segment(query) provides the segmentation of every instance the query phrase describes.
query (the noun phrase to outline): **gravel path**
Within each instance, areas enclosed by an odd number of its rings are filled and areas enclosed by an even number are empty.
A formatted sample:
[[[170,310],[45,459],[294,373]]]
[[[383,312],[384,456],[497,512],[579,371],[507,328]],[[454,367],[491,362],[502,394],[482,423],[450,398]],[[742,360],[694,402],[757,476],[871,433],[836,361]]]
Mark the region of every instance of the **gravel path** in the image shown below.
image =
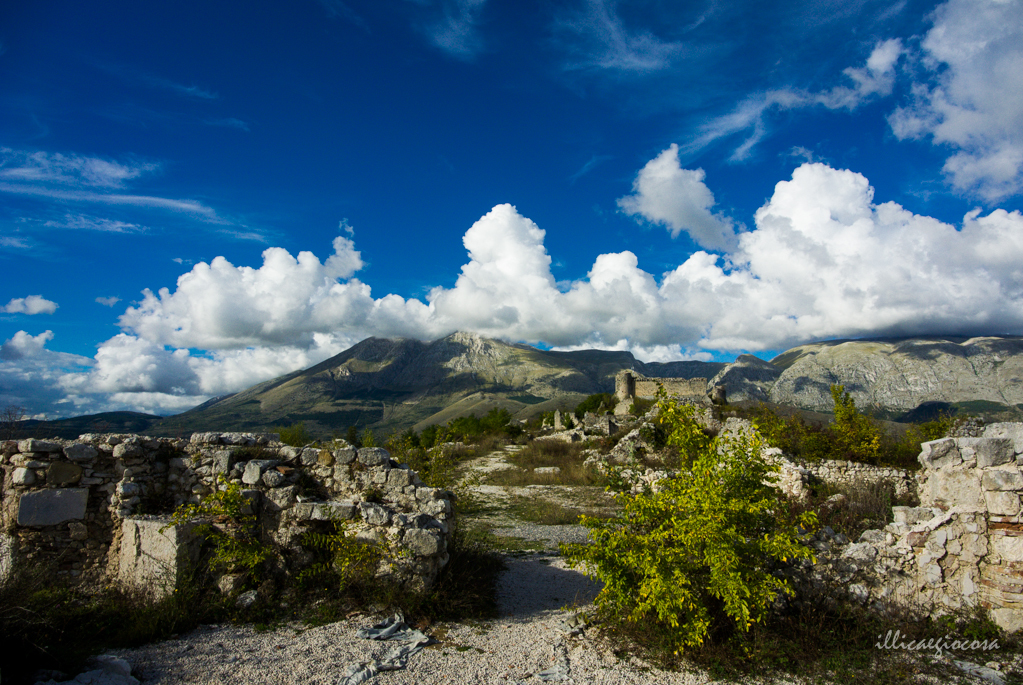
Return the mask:
[[[622,661],[585,633],[572,637],[567,621],[591,601],[600,588],[578,571],[568,569],[560,558],[538,555],[528,559],[510,560],[499,589],[500,618],[493,621],[435,626],[427,631],[441,641],[412,658],[406,670],[381,673],[369,682],[384,685],[451,683],[462,685],[502,683],[541,683],[539,672],[561,664],[571,682],[601,684],[663,684],[696,685],[710,682],[706,675],[696,672],[671,673],[648,668],[635,661]],[[380,657],[390,646],[356,638],[356,630],[370,626],[377,617],[362,616],[313,629],[296,624],[261,633],[250,626],[207,626],[173,640],[115,653],[129,661],[142,682],[157,685],[241,683],[292,684],[335,684],[349,665]]]

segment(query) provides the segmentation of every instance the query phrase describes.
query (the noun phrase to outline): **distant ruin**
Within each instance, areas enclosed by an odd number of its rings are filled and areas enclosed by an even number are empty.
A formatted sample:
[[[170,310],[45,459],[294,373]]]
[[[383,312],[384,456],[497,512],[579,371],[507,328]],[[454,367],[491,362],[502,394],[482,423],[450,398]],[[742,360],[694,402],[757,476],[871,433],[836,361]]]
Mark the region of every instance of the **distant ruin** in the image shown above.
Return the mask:
[[[654,399],[660,386],[667,394],[685,400],[698,401],[702,403],[709,403],[708,392],[708,380],[704,378],[654,378],[643,376],[632,370],[622,370],[615,377],[615,397],[620,402],[633,398],[646,399]]]

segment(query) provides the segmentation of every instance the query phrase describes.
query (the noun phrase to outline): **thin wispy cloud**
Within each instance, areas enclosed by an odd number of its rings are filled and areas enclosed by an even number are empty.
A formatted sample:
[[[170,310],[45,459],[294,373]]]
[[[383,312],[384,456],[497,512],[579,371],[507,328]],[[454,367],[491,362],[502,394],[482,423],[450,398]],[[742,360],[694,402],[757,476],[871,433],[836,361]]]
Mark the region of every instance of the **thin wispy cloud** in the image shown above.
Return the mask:
[[[464,60],[473,60],[484,48],[484,41],[478,27],[487,0],[440,0],[438,11],[441,16],[428,20],[423,27],[431,42],[450,56]]]
[[[242,120],[232,117],[227,118],[215,119],[208,119],[203,121],[207,125],[220,127],[233,128],[247,132],[251,131],[248,123]]]
[[[29,249],[33,246],[29,241],[23,238],[8,236],[0,236],[0,247],[14,249]]]
[[[56,184],[66,186],[76,186],[120,188],[128,181],[160,169],[160,164],[140,161],[120,162],[107,159],[70,154],[52,153],[41,151],[28,151],[0,148],[0,180],[12,182]]]
[[[214,100],[219,98],[218,94],[204,87],[194,84],[184,84],[148,71],[123,65],[99,64],[100,68],[125,80],[147,86],[153,89],[169,92],[187,98],[203,100]]]
[[[371,33],[368,23],[346,3],[341,0],[317,0],[326,12],[329,17],[342,19],[351,23],[367,33]]]
[[[196,200],[169,198],[140,194],[131,194],[115,191],[124,189],[127,183],[160,169],[158,163],[137,161],[119,162],[95,157],[39,151],[25,151],[0,148],[0,193],[81,203],[152,208],[188,215],[209,223],[225,224],[230,223],[218,215],[215,210]],[[51,227],[82,228],[123,232],[135,229],[133,224],[115,222],[105,223],[69,214],[70,222],[63,225],[56,223]]]
[[[122,300],[114,295],[109,297],[99,297],[95,298],[95,302],[104,306],[108,307],[112,307]]]
[[[613,156],[607,155],[593,155],[581,168],[570,176],[569,179],[570,184],[574,184],[577,180],[590,172],[601,163],[613,159]]]
[[[43,225],[50,228],[97,231],[115,233],[143,233],[149,229],[144,226],[127,222],[83,215],[67,213],[62,220],[47,220]]]
[[[195,200],[165,198],[141,195],[115,194],[104,194],[90,191],[68,190],[8,183],[0,183],[0,193],[8,193],[17,195],[43,197],[65,201],[155,208],[190,215],[210,223],[226,224],[230,222],[217,215],[215,210]]]
[[[665,40],[646,30],[627,28],[617,12],[617,3],[612,0],[586,0],[583,10],[559,17],[554,23],[552,28],[557,39],[564,44],[571,56],[564,64],[565,70],[605,70],[617,72],[648,73],[661,70],[669,66],[686,52],[686,45],[680,42]]]
[[[889,39],[876,44],[863,67],[844,69],[843,74],[853,85],[840,85],[826,90],[814,92],[793,87],[774,89],[753,94],[745,98],[728,113],[713,119],[702,126],[698,137],[681,148],[687,153],[693,153],[720,139],[745,132],[745,138],[733,149],[730,160],[736,163],[748,159],[754,148],[769,132],[768,116],[775,112],[818,106],[834,110],[854,110],[874,98],[890,95],[894,87],[897,63],[904,50],[900,39]]]

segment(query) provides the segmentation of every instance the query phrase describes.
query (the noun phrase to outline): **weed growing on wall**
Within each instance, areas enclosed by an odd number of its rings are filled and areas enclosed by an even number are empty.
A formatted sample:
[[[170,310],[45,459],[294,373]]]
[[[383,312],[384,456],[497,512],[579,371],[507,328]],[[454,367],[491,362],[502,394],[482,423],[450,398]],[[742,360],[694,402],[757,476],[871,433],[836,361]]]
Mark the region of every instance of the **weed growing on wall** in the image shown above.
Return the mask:
[[[210,561],[211,567],[230,573],[247,572],[255,578],[264,562],[273,557],[273,550],[261,541],[255,516],[247,513],[249,502],[242,494],[240,484],[227,482],[222,476],[218,478],[219,489],[207,496],[199,504],[184,504],[175,511],[169,525],[198,521],[195,531],[213,544],[213,554]]]
[[[798,542],[797,524],[811,529],[815,524],[814,514],[806,512],[796,520],[787,517],[780,491],[768,484],[777,469],[762,458],[763,444],[755,434],[720,439],[705,437],[694,418],[695,408],[662,399],[659,405],[668,443],[678,448],[682,456],[680,475],[662,482],[658,493],[616,494],[623,511],[610,521],[585,517],[581,521],[591,531],[592,545],[565,545],[562,550],[571,564],[586,568],[606,585],[596,600],[601,614],[612,622],[657,625],[676,653],[702,645],[714,623],[723,619],[741,633],[763,620],[777,595],[793,593],[787,582],[771,574],[777,564],[812,558],[810,550]]]
[[[377,564],[381,557],[381,552],[373,546],[356,539],[349,529],[347,522],[336,520],[331,521],[333,530],[326,533],[311,531],[305,533],[301,539],[302,545],[318,553],[319,559],[297,575],[298,583],[307,583],[315,579],[329,576],[334,579],[337,589],[342,592],[353,583],[363,582],[372,577]]]

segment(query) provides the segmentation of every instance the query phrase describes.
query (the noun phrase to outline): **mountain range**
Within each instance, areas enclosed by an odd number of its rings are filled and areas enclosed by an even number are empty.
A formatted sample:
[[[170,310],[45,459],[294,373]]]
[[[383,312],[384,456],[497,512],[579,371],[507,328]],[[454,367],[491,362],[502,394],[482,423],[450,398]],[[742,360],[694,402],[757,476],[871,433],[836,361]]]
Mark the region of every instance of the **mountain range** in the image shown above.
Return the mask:
[[[314,437],[343,434],[349,425],[372,429],[380,434],[439,423],[470,414],[481,416],[493,408],[507,409],[516,419],[557,408],[572,408],[591,393],[613,392],[615,374],[626,368],[648,377],[707,378],[710,386],[724,384],[730,402],[765,402],[819,412],[832,410],[831,385],[843,385],[861,408],[886,419],[911,420],[930,418],[937,411],[964,412],[1004,420],[1019,420],[1023,413],[1023,338],[1004,336],[964,338],[948,337],[826,341],[797,346],[768,361],[742,354],[732,363],[689,361],[645,364],[626,351],[549,351],[458,332],[436,341],[369,338],[316,366],[261,383],[236,394],[214,399],[181,414],[164,418],[132,413],[107,414],[34,424],[33,433],[78,434],[82,426],[131,426],[134,431],[173,436],[204,430],[262,430],[303,422]]]

